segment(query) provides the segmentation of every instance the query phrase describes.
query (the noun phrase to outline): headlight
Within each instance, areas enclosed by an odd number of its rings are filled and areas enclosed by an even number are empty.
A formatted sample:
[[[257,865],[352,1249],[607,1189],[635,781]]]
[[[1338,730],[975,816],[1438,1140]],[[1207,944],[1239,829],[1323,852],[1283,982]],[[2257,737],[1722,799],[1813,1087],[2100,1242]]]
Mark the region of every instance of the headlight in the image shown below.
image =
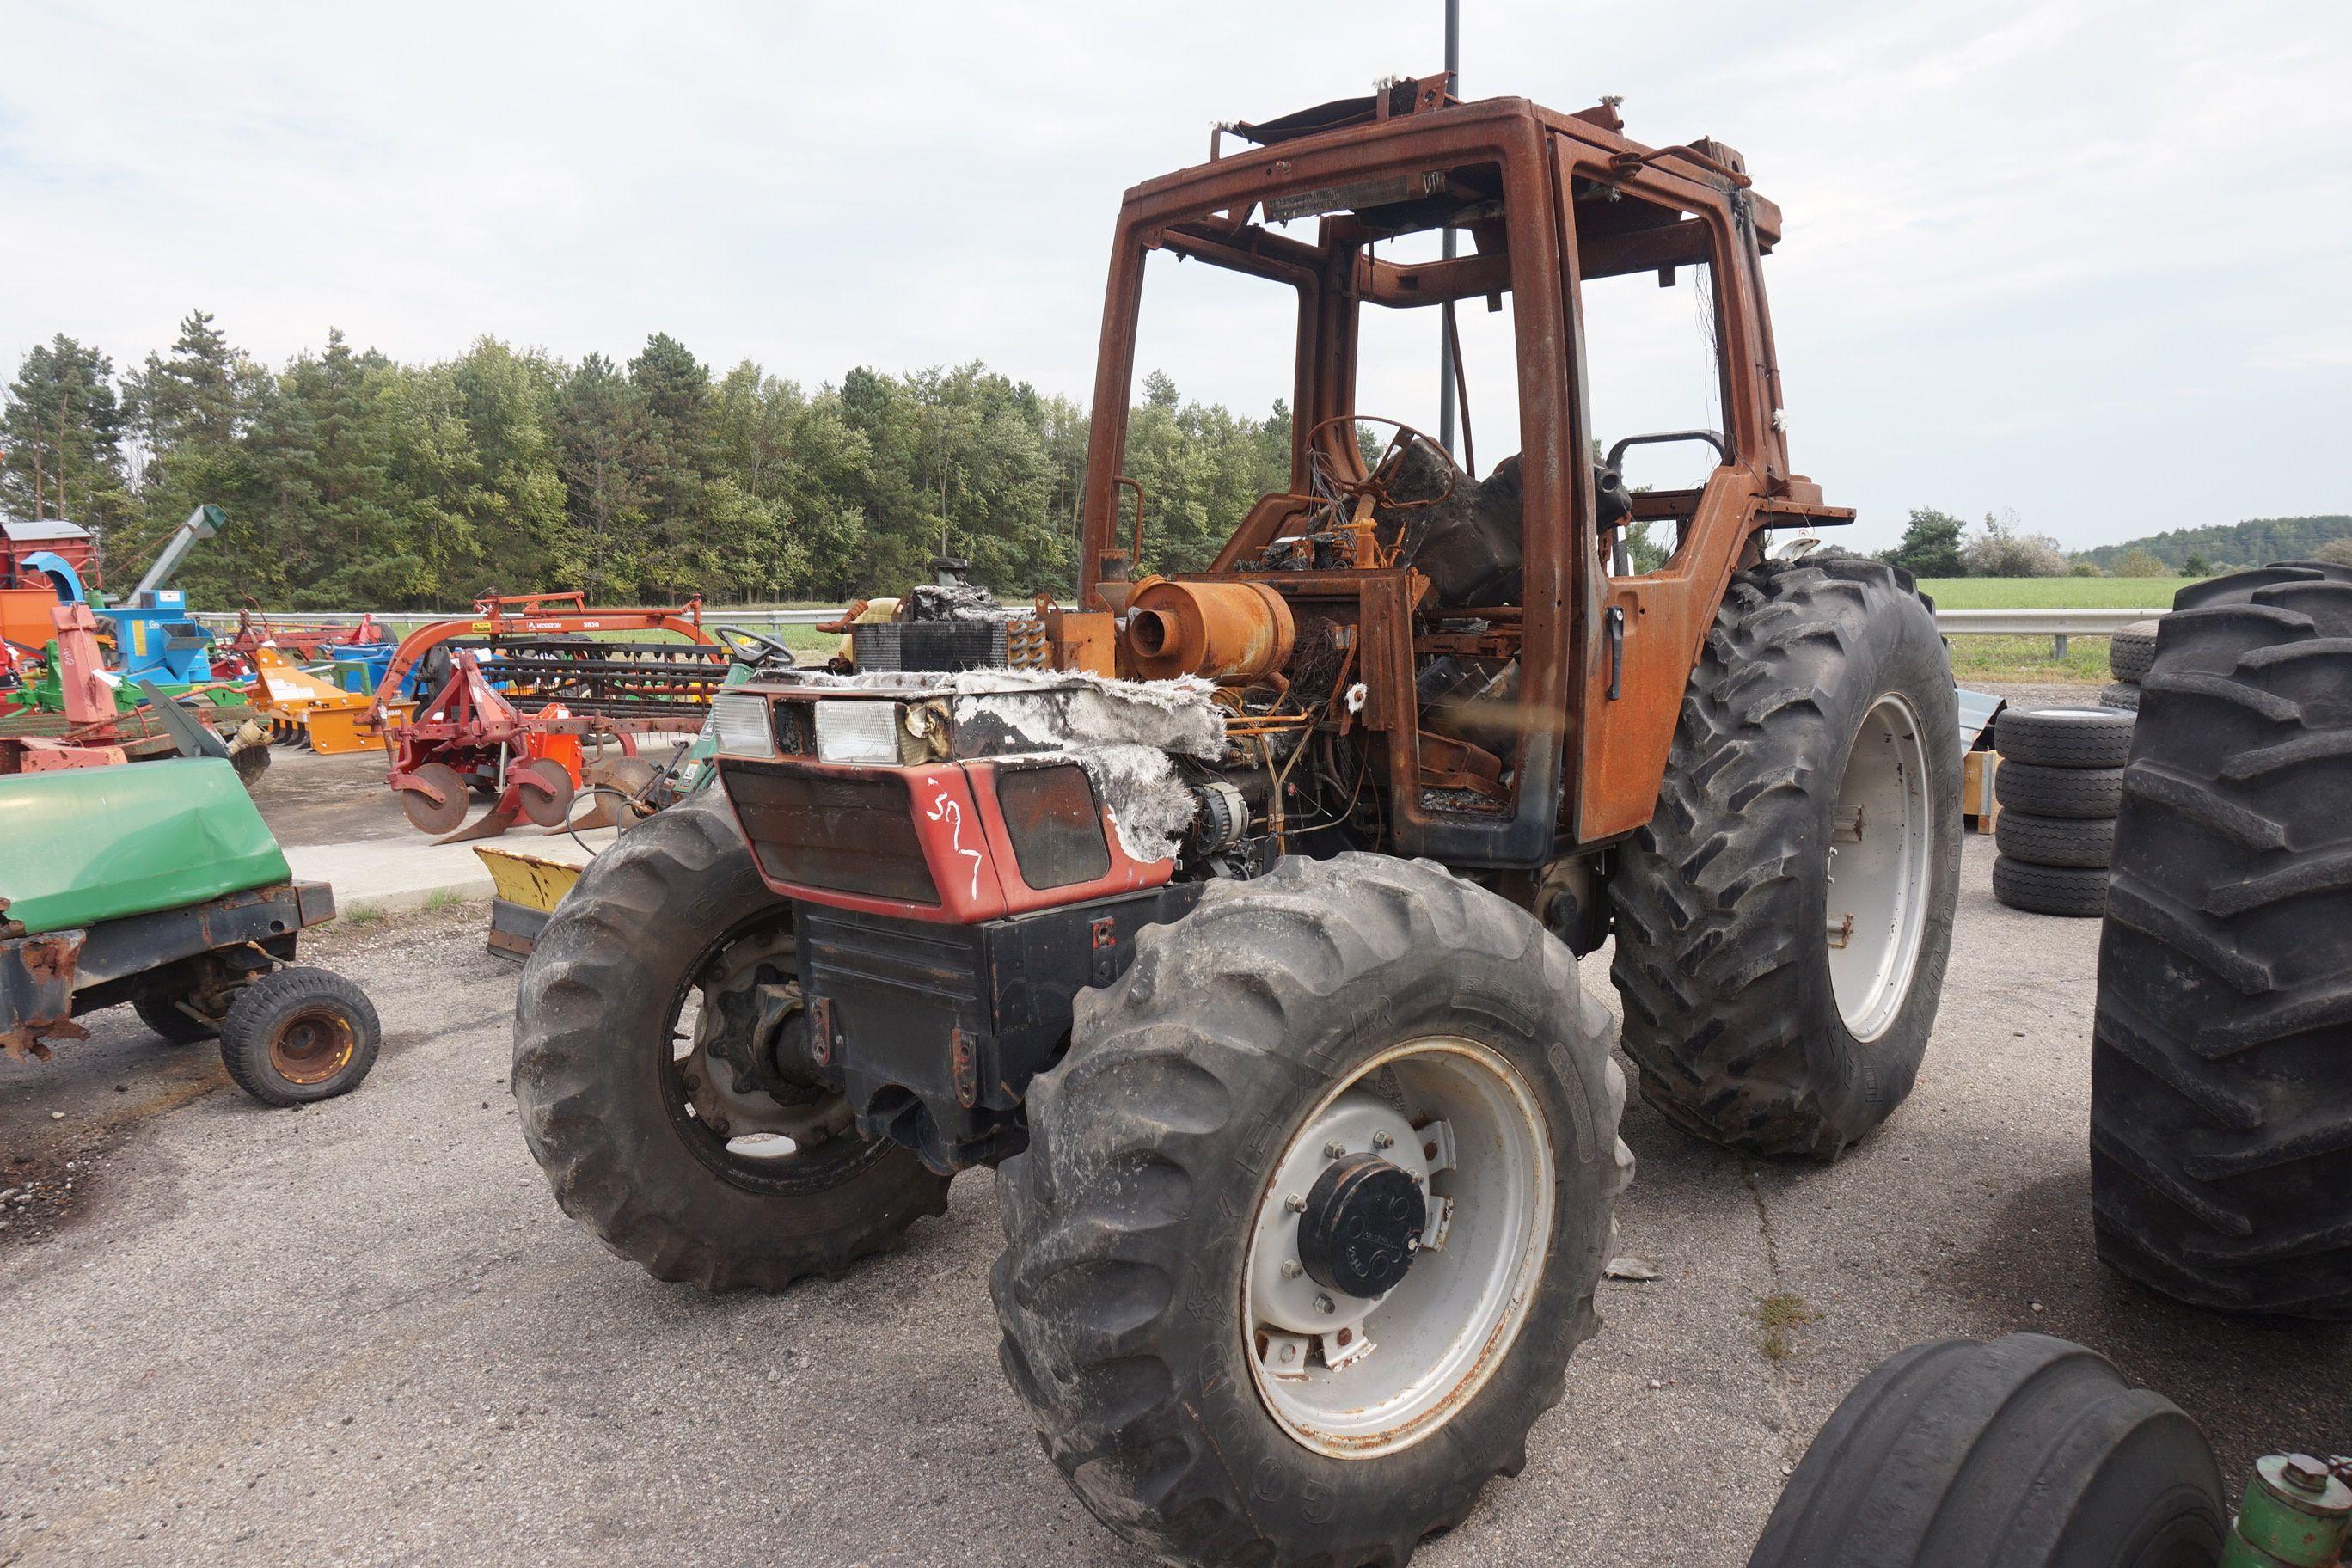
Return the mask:
[[[767,699],[748,695],[719,695],[713,700],[709,719],[718,752],[730,755],[773,758],[777,752]]]
[[[816,752],[821,763],[898,765],[901,761],[898,730],[900,705],[887,700],[835,699],[814,703]]]

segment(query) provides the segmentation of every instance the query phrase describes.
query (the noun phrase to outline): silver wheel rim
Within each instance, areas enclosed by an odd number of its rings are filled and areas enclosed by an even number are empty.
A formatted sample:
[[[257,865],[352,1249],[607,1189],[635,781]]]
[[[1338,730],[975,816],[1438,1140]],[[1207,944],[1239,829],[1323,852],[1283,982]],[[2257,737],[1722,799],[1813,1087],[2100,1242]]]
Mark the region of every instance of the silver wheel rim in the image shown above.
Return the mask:
[[[1924,932],[1932,823],[1926,753],[1916,712],[1904,697],[1892,693],[1881,696],[1864,716],[1844,769],[1830,835],[1825,934],[1833,992],[1844,1026],[1858,1042],[1875,1040],[1892,1026],[1908,997]]]
[[[1401,1450],[1441,1430],[1486,1384],[1522,1330],[1548,1258],[1553,1214],[1553,1162],[1543,1114],[1522,1075],[1490,1047],[1458,1037],[1430,1037],[1393,1046],[1370,1060],[1310,1110],[1282,1152],[1253,1218],[1242,1301],[1244,1343],[1262,1401],[1278,1424],[1301,1445],[1328,1457],[1363,1458]],[[1429,1213],[1405,1278],[1379,1298],[1362,1300],[1320,1285],[1300,1264],[1298,1200],[1331,1162],[1343,1154],[1377,1153],[1418,1180]]]

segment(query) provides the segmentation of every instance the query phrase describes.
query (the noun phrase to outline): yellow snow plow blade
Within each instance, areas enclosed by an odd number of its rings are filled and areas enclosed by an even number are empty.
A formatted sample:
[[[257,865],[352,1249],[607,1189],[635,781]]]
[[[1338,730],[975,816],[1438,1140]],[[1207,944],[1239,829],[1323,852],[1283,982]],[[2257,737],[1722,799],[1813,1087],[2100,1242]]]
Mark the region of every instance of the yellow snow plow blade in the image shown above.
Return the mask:
[[[583,867],[514,850],[478,845],[473,849],[489,872],[494,886],[488,945],[490,951],[520,958],[530,953],[554,907],[577,881]]]

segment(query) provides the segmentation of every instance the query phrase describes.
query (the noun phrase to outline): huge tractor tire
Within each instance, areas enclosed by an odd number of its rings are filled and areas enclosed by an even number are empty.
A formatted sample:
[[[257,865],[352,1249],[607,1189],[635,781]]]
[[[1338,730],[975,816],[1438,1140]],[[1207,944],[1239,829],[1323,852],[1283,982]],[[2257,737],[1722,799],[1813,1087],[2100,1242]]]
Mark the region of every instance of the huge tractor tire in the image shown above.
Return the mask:
[[[1617,925],[1612,976],[1624,1003],[1624,1048],[1641,1068],[1643,1098],[1687,1131],[1752,1152],[1832,1157],[1879,1124],[1909,1093],[1930,1034],[1948,952],[1958,877],[1961,819],[1957,701],[1943,642],[1907,574],[1871,562],[1811,558],[1764,563],[1734,578],[1689,682],[1654,817],[1619,855],[1611,887]]]
[[[2121,1272],[2194,1305],[2244,1311],[2352,1320],[2352,571],[2269,569],[2192,586],[2200,605],[2165,618],[2126,776],[2101,951],[2093,1077],[2092,1182],[2100,1255]]]
[[[1880,1364],[1841,1402],[1784,1487],[1748,1568],[2211,1568],[2219,1560],[2230,1521],[2216,1461],[2201,1431],[2161,1394],[2128,1388],[2110,1363],[2081,1346],[2046,1336],[2019,1333],[1987,1344],[1952,1339],[1910,1347]]]
[[[1268,1567],[1404,1563],[1423,1536],[1460,1521],[1491,1477],[1520,1469],[1532,1424],[1561,1397],[1570,1354],[1598,1325],[1592,1301],[1633,1157],[1615,1134],[1624,1095],[1604,1011],[1580,990],[1572,955],[1522,910],[1429,863],[1349,853],[1323,862],[1289,858],[1261,880],[1213,883],[1186,920],[1140,932],[1134,963],[1114,985],[1079,996],[1070,1053],[1029,1089],[1030,1144],[998,1177],[1007,1246],[992,1275],[1006,1371],[1059,1469],[1106,1526],[1173,1562]]]
[[[929,1172],[908,1148],[858,1137],[841,1095],[824,1089],[809,1058],[789,907],[766,888],[724,803],[705,797],[657,814],[597,858],[551,914],[520,977],[511,1081],[526,1141],[566,1212],[586,1223],[609,1248],[664,1279],[689,1281],[706,1289],[779,1289],[805,1274],[838,1275],[856,1259],[897,1245],[915,1219],[944,1212],[948,1179]]]

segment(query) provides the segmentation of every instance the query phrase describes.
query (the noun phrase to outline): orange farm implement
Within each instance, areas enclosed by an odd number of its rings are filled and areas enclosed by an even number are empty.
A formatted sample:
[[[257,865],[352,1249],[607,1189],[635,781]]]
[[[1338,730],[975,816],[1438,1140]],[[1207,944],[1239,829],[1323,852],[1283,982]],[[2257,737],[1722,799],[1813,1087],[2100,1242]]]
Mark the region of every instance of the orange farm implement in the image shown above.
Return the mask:
[[[521,818],[551,829],[610,825],[607,799],[634,795],[655,776],[654,764],[637,756],[638,738],[650,734],[694,735],[703,727],[712,694],[728,673],[728,652],[703,629],[698,598],[674,608],[590,608],[576,593],[483,597],[470,617],[435,622],[407,636],[392,658],[371,708],[392,764],[388,779],[414,826],[445,842],[495,837]],[[394,698],[413,670],[425,697],[409,712]],[[491,808],[471,825],[460,827],[474,796],[488,800]],[[584,787],[603,794],[588,811],[574,814],[573,799]]]

